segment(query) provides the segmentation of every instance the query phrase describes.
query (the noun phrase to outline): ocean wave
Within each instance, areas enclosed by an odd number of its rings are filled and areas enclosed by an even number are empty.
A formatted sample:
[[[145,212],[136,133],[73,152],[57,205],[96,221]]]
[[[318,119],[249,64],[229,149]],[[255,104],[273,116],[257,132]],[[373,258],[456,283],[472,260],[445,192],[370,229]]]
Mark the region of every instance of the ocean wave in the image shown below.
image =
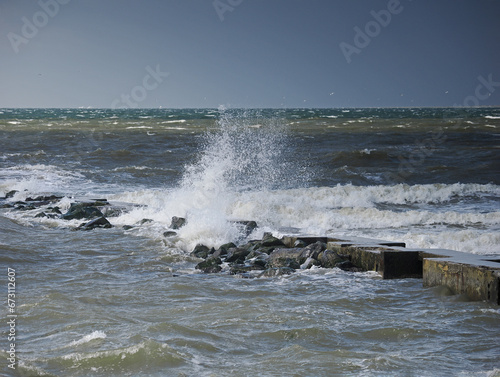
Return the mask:
[[[71,342],[69,345],[71,347],[76,346],[90,342],[97,339],[104,339],[108,336],[102,331],[95,331],[90,334],[86,335],[79,339]]]
[[[144,218],[152,218],[161,229],[154,229],[154,237],[169,224],[172,216],[188,217],[188,224],[179,230],[174,246],[189,252],[198,243],[215,246],[234,240],[240,236],[231,220],[254,220],[261,226],[250,236],[259,237],[267,230],[278,234],[287,228],[298,228],[302,233],[321,235],[341,233],[361,236],[368,233],[374,238],[391,237],[404,242],[408,239],[417,247],[429,247],[429,239],[436,239],[435,247],[475,252],[482,242],[489,252],[500,252],[495,244],[495,233],[500,227],[500,212],[490,205],[488,210],[469,209],[465,203],[470,199],[474,206],[481,206],[484,200],[492,200],[500,193],[500,188],[495,185],[464,184],[442,185],[420,185],[410,186],[401,184],[393,186],[365,186],[339,185],[335,187],[324,187],[281,190],[260,190],[237,192],[219,191],[204,192],[201,185],[198,190],[179,191],[146,190],[113,195],[114,200],[131,202],[146,205],[115,219],[120,224],[133,224]],[[479,242],[474,244],[463,237],[466,231]],[[429,236],[430,238],[411,237],[412,234]],[[447,234],[441,240],[436,234]]]

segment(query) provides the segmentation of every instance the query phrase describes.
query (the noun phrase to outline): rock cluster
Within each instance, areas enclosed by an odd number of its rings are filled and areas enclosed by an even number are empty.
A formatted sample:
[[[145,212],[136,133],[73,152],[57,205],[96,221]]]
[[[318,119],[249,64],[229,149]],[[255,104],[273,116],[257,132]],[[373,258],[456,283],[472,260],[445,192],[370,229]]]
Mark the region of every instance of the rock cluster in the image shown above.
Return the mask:
[[[81,219],[86,221],[73,230],[91,230],[97,228],[112,228],[111,224],[106,218],[102,208],[111,204],[105,199],[93,199],[87,202],[73,202],[67,212],[63,214],[58,206],[51,205],[62,199],[62,196],[51,195],[49,196],[38,196],[34,198],[28,197],[22,201],[18,201],[12,204],[5,203],[1,206],[4,208],[12,208],[16,210],[26,211],[31,210],[41,210],[34,216],[37,218],[57,218],[65,220]],[[4,200],[13,197],[18,192],[14,190],[7,193],[4,198],[0,198]],[[104,211],[107,213],[111,213],[111,211]]]
[[[190,254],[195,257],[205,259],[196,265],[196,269],[206,273],[214,273],[226,271],[233,275],[240,275],[244,277],[269,277],[290,274],[299,269],[307,269],[315,266],[327,268],[332,268],[336,267],[348,271],[361,271],[351,263],[348,256],[339,254],[333,250],[329,250],[324,242],[318,241],[309,244],[299,239],[293,247],[287,247],[282,239],[277,238],[267,232],[262,239],[250,241],[243,245],[238,246],[233,243],[224,244],[217,249],[198,244]]]
[[[285,244],[283,240],[275,237],[270,233],[265,233],[262,239],[249,241],[241,245],[232,242],[222,245],[216,249],[198,244],[190,254],[195,257],[203,260],[197,264],[195,268],[205,273],[226,272],[244,277],[269,277],[290,274],[299,269],[307,269],[315,266],[327,268],[338,268],[348,271],[361,271],[352,264],[348,255],[343,255],[336,251],[330,250],[324,242],[307,238],[298,238],[292,246]],[[125,209],[110,205],[106,199],[92,199],[88,201],[72,202],[66,213],[62,213],[59,207],[53,205],[63,197],[52,196],[39,196],[10,204],[2,205],[17,210],[39,210],[35,217],[57,218],[64,220],[86,220],[72,230],[91,230],[97,228],[111,228],[112,225],[107,218],[121,213]],[[242,239],[246,239],[257,227],[256,221],[233,221],[242,235]],[[173,217],[169,229],[162,234],[166,237],[177,236],[177,231],[187,223],[187,219],[180,217]],[[144,219],[133,226],[129,225],[123,226],[125,230],[154,221],[150,219]],[[13,197],[17,193],[13,191],[6,194],[3,200]]]

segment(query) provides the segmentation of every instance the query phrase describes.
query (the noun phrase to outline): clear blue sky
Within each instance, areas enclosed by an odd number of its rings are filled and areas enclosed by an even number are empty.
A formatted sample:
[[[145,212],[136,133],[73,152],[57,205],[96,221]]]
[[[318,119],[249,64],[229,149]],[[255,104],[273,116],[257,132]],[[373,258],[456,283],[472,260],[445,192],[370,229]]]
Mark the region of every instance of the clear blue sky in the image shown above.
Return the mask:
[[[0,0],[0,107],[216,107],[223,105],[234,107],[347,107],[449,106],[463,105],[466,98],[474,97],[481,78],[500,83],[500,0],[399,0],[308,0],[215,0],[197,0]],[[500,84],[479,88],[478,105],[500,105]],[[370,35],[354,39],[358,29]],[[339,46],[352,46],[348,55]]]

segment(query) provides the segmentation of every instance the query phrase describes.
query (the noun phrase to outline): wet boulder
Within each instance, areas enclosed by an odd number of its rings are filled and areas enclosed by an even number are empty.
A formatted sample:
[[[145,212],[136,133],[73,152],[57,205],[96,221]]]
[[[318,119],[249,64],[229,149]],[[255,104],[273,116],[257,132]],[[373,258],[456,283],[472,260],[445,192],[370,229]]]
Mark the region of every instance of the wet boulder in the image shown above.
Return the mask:
[[[269,256],[268,267],[288,267],[292,268],[297,269],[310,257],[312,252],[304,248],[276,248]]]
[[[186,224],[186,219],[181,217],[173,216],[175,217],[172,217],[171,223],[169,227],[169,228],[174,229],[174,230],[179,229]]]
[[[199,270],[200,270],[205,273],[217,273],[221,271],[222,267],[221,266],[222,262],[220,258],[219,258],[210,257],[205,260],[199,263],[194,267]]]
[[[216,250],[214,252],[212,255],[212,256],[217,257],[222,257],[227,255],[229,249],[234,248],[236,248],[236,246],[234,243],[230,242],[222,245]]]
[[[235,221],[234,223],[240,228],[242,233],[244,233],[245,236],[249,236],[257,227],[257,223],[254,221]]]
[[[61,215],[61,219],[67,220],[78,219],[91,219],[97,217],[104,217],[103,213],[92,203],[72,203],[67,213]]]
[[[246,248],[240,247],[233,248],[235,247],[228,249],[226,258],[226,262],[235,263],[243,263],[246,257],[250,252],[251,251]]]
[[[328,268],[332,268],[337,267],[338,264],[346,261],[346,258],[343,257],[334,251],[327,249],[318,254],[317,259],[321,267]]]
[[[97,228],[111,228],[112,226],[110,222],[104,217],[100,217],[96,219],[94,219],[86,223],[81,224],[77,229],[82,230],[91,230]]]
[[[273,246],[280,247],[284,247],[285,245],[282,240],[275,237],[270,233],[265,233],[260,244],[263,247],[269,247]]]
[[[199,244],[195,246],[195,247],[191,253],[191,255],[196,257],[205,259],[207,258],[211,251],[211,249],[205,245]],[[213,252],[211,253],[212,255],[213,253]]]

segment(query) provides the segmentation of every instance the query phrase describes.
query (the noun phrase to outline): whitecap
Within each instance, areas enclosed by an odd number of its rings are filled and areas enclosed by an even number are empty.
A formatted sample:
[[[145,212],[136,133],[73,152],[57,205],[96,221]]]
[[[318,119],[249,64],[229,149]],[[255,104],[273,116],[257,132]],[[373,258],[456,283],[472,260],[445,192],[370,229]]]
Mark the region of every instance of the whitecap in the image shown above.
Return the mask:
[[[102,331],[97,330],[99,331],[95,331],[90,334],[86,335],[79,339],[71,342],[68,346],[75,346],[87,343],[93,341],[91,340],[100,339],[104,339],[108,336]]]

